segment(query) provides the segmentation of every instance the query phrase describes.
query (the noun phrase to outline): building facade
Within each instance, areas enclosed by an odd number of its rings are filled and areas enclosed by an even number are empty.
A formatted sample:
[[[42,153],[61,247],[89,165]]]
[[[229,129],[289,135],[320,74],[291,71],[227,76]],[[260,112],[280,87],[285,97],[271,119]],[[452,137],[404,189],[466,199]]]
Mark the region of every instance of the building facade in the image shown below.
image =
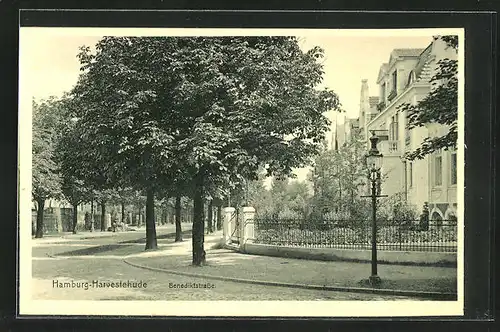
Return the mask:
[[[359,125],[367,139],[374,131],[380,139],[378,146],[383,155],[382,188],[384,194],[391,195],[402,192],[409,203],[421,208],[426,201],[429,205],[431,220],[449,219],[456,216],[457,190],[457,151],[439,151],[427,156],[423,159],[409,162],[402,158],[405,152],[412,151],[419,147],[426,137],[436,137],[448,132],[448,127],[435,123],[409,130],[407,126],[407,114],[397,108],[404,104],[415,104],[426,97],[434,87],[430,81],[436,71],[438,61],[445,58],[456,59],[456,51],[437,38],[426,49],[396,49],[391,52],[388,62],[381,65],[377,81],[379,97],[370,97],[368,93],[368,84],[366,80],[362,81]]]

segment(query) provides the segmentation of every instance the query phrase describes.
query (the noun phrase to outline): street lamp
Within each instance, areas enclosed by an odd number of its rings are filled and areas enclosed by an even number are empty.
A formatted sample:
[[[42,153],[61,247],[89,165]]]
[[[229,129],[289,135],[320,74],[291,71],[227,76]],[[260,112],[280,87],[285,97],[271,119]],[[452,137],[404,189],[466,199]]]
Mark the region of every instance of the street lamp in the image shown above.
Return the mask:
[[[379,139],[373,130],[371,138],[370,136],[371,147],[366,157],[367,166],[369,173],[369,180],[371,184],[371,195],[366,197],[371,197],[372,201],[372,246],[371,275],[369,279],[370,284],[375,285],[379,284],[381,280],[377,273],[377,245],[376,241],[377,231],[376,214],[377,202],[377,198],[387,196],[385,195],[380,195],[380,187],[382,160],[383,156],[377,148],[377,143]]]

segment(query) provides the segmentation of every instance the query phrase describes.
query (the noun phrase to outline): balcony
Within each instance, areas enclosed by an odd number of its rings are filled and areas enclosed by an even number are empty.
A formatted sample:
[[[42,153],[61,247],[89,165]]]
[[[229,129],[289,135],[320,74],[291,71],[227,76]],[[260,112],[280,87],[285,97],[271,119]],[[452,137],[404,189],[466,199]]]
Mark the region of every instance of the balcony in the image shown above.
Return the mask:
[[[400,150],[399,141],[393,141],[385,140],[387,141],[382,141],[380,144],[379,149],[384,156],[400,155]]]
[[[388,153],[390,154],[394,154],[399,152],[399,142],[397,141],[388,141]]]
[[[395,89],[391,91],[387,97],[387,98],[389,102],[393,100],[396,96],[397,94],[396,89]]]

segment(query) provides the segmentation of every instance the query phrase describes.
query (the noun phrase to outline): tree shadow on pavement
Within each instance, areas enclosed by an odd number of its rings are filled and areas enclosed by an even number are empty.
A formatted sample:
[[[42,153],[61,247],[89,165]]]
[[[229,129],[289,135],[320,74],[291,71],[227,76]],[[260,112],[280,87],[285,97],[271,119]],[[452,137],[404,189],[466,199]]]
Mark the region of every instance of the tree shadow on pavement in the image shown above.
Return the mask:
[[[141,246],[137,246],[137,244],[146,244],[146,237],[141,238],[121,241],[113,244],[103,244],[95,246],[74,250],[66,251],[55,255],[58,256],[97,256],[107,254],[117,256],[128,256],[133,254],[137,254],[145,252],[144,248]],[[175,233],[168,233],[168,234],[157,235],[157,240],[175,239]],[[172,241],[167,243],[164,242],[159,245],[159,249],[164,250],[172,249],[169,245],[176,243]],[[191,235],[191,230],[182,231],[183,236]]]
[[[123,244],[132,243],[146,243],[146,237],[143,237],[143,238],[128,240],[122,241],[117,243]],[[158,235],[157,238],[157,240],[169,239],[175,239],[175,233],[168,233],[166,234]],[[181,232],[183,237],[188,236],[186,235],[191,235],[191,230],[187,230],[182,232]]]
[[[121,248],[122,249],[125,247],[132,247],[132,245],[128,246],[124,246],[119,244],[105,244],[107,245],[102,245],[93,247],[69,251],[57,254],[56,256],[85,256],[96,255],[112,251],[115,251]]]

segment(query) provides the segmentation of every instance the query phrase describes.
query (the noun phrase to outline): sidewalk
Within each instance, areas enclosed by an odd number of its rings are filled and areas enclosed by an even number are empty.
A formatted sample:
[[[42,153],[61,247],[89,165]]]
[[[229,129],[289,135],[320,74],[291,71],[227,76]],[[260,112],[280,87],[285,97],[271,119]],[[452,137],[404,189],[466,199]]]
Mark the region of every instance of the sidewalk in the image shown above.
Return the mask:
[[[218,233],[210,235],[205,235],[205,245],[207,265],[202,267],[195,267],[191,265],[191,240],[176,244],[171,250],[160,251],[153,255],[136,255],[125,258],[125,262],[135,266],[174,274],[230,281],[239,281],[247,283],[267,284],[279,286],[309,288],[348,288],[354,291],[368,291],[374,293],[392,291],[396,294],[400,292],[422,292],[441,293],[445,299],[453,299],[457,290],[457,268],[441,267],[387,265],[378,264],[378,274],[382,280],[382,284],[376,288],[369,285],[367,280],[371,272],[371,263],[337,262],[330,262],[243,254],[228,249],[215,249],[222,235]]]
[[[116,236],[118,233],[97,230],[92,232],[88,231],[82,231],[75,234],[71,232],[64,232],[57,234],[46,236],[39,238],[32,237],[32,241],[36,243],[52,243],[65,242],[73,240],[81,240],[99,238],[108,238]]]
[[[63,232],[55,234],[45,235],[41,238],[36,238],[32,236],[32,241],[35,241],[37,243],[52,243],[65,242],[75,240],[85,240],[89,239],[110,238],[127,234],[133,235],[134,234],[145,233],[145,224],[139,227],[135,226],[130,226],[130,230],[119,230],[115,232],[109,231],[101,231],[99,228],[91,232],[90,230],[78,231],[76,235],[71,232]],[[165,225],[157,225],[156,229],[159,234],[162,234],[166,232],[175,232],[175,225],[169,224]],[[191,230],[191,225],[182,223],[182,225],[184,230]]]

